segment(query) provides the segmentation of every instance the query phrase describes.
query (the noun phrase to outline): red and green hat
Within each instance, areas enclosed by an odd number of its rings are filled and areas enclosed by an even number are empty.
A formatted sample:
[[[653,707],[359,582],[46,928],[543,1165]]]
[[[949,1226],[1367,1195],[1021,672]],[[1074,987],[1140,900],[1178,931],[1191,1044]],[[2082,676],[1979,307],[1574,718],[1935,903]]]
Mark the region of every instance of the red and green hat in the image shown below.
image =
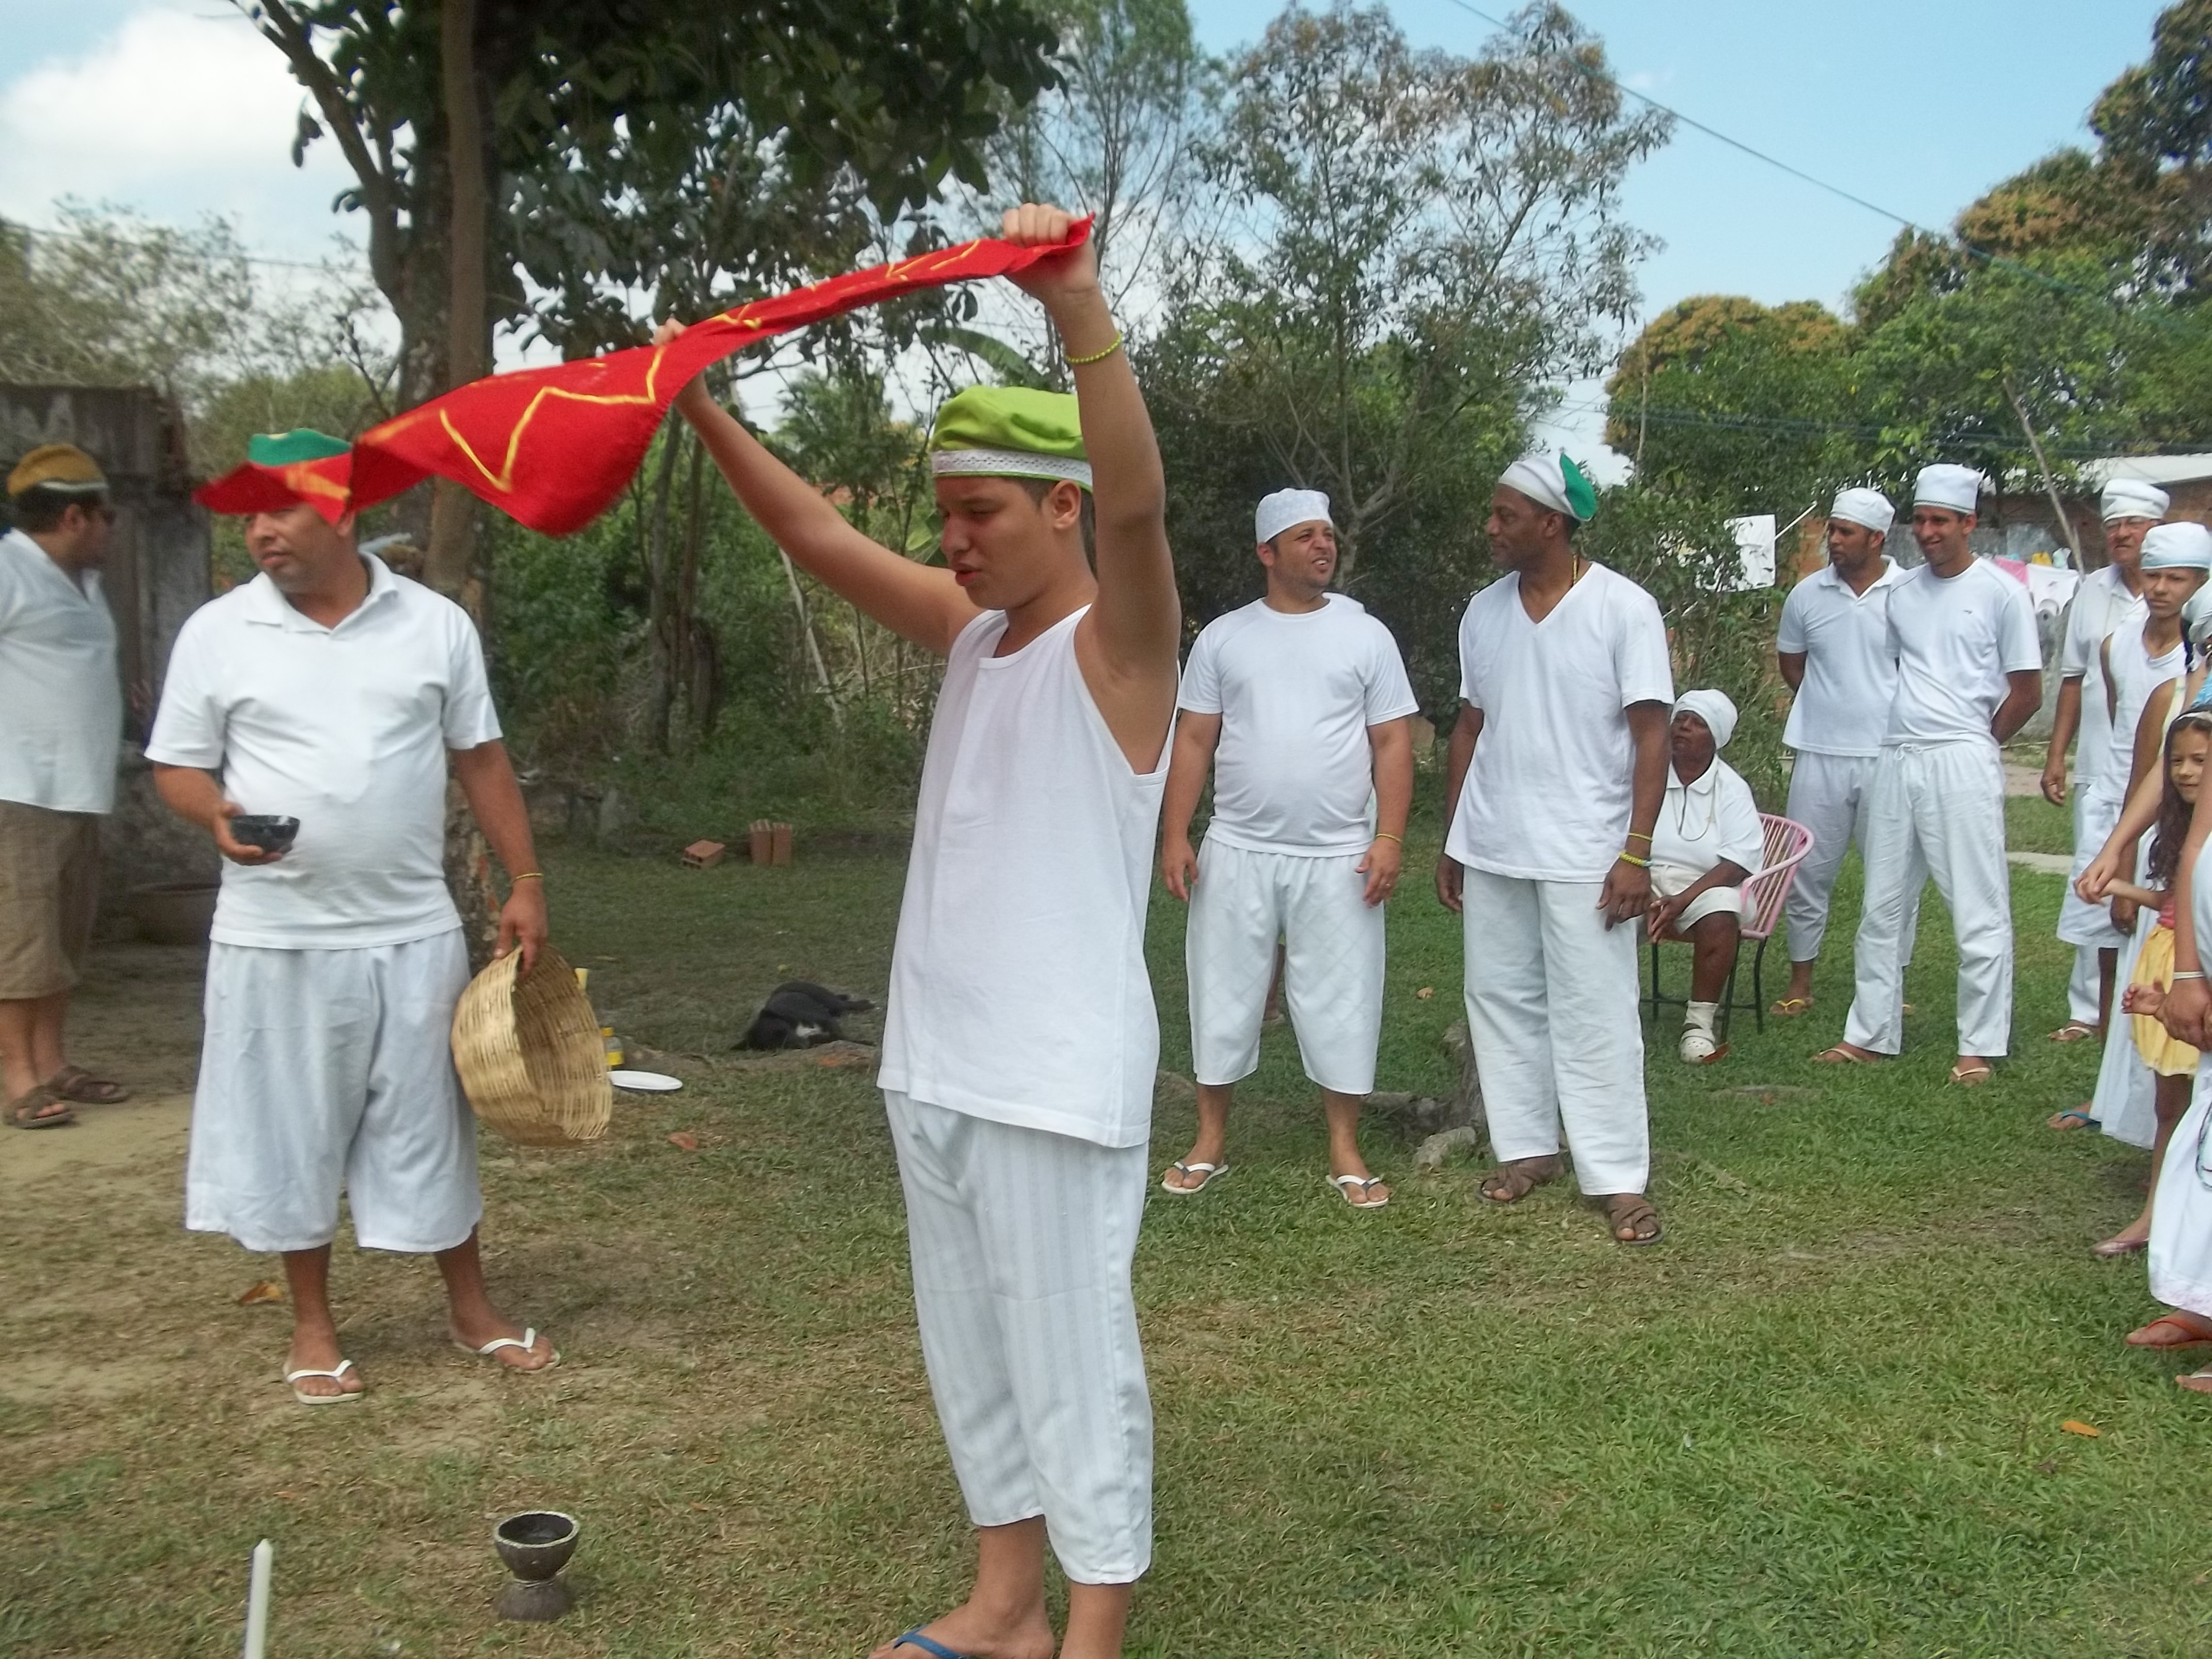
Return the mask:
[[[352,446],[347,441],[312,429],[301,428],[282,434],[254,435],[249,441],[247,459],[230,472],[194,491],[193,500],[216,513],[238,515],[279,510],[304,502],[333,525],[351,508]]]

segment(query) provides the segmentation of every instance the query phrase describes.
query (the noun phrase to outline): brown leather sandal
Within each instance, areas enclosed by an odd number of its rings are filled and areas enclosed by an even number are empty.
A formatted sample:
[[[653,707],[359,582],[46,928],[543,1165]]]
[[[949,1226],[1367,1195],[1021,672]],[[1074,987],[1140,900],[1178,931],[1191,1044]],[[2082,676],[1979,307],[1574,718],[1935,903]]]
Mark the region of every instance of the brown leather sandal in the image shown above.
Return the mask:
[[[131,1098],[132,1091],[125,1085],[97,1078],[77,1065],[66,1065],[42,1086],[57,1099],[81,1104],[119,1104]]]
[[[1505,1162],[1484,1179],[1478,1188],[1482,1197],[1494,1203],[1505,1204],[1516,1203],[1535,1189],[1558,1180],[1563,1173],[1562,1160],[1555,1154]]]
[[[1658,1212],[1644,1194],[1621,1194],[1605,1196],[1601,1202],[1615,1242],[1628,1247],[1641,1247],[1656,1243],[1664,1237]]]
[[[47,1086],[42,1085],[7,1103],[4,1113],[7,1121],[13,1127],[31,1130],[64,1127],[76,1122],[76,1112]]]

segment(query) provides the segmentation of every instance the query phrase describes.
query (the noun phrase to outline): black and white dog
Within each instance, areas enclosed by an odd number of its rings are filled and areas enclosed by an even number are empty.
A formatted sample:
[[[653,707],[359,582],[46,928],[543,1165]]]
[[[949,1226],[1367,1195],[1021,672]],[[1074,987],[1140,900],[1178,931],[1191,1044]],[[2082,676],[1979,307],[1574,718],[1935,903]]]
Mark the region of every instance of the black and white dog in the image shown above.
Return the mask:
[[[736,1046],[750,1050],[797,1049],[845,1040],[838,1021],[845,1015],[873,1008],[872,1002],[806,981],[786,981],[772,991]]]

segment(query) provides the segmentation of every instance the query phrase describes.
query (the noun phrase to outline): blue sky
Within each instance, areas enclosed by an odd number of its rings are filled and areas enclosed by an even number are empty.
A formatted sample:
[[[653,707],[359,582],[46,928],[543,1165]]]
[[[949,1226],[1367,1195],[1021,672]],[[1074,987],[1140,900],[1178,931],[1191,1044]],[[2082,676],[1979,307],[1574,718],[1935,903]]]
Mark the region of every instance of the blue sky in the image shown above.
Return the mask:
[[[1622,80],[1720,130],[1905,216],[1940,228],[1990,185],[2062,144],[2087,142],[2086,112],[2101,87],[2148,52],[2154,0],[1580,0],[1571,9],[1601,38]],[[222,0],[0,0],[0,212],[38,224],[62,194],[119,202],[168,222],[227,212],[257,249],[286,258],[319,256],[341,223],[328,210],[345,176],[328,143],[316,147],[303,173],[286,155],[300,95],[276,56]],[[1856,277],[1881,258],[1897,227],[1685,128],[1626,185],[1626,216],[1666,242],[1640,276],[1648,312],[1701,292],[1741,293],[1767,302],[1805,297],[1838,306]],[[1392,12],[1416,44],[1471,54],[1492,29],[1450,0],[1393,0]],[[1198,0],[1193,11],[1203,45],[1218,52],[1255,40],[1280,7],[1266,0]],[[1571,441],[1586,441],[1595,422],[1570,412],[1562,424]],[[1499,0],[1473,0],[1485,13],[1505,15]]]

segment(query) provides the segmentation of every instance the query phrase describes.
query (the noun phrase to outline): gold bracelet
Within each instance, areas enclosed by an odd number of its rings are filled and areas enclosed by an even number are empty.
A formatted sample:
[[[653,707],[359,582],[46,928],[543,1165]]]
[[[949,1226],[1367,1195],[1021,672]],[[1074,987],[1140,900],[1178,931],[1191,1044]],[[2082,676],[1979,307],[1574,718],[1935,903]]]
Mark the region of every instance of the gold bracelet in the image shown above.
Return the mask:
[[[1636,857],[1624,849],[1618,856],[1618,861],[1628,863],[1632,866],[1641,868],[1648,868],[1650,861],[1647,859]]]
[[[1070,356],[1066,359],[1072,367],[1090,366],[1106,360],[1122,348],[1124,336],[1118,329],[1112,341],[1106,348],[1091,356]]]
[[[1638,839],[1644,840],[1649,844],[1652,840],[1652,836],[1650,833],[1632,831],[1627,833],[1626,839],[1632,841]]]
[[[536,879],[542,882],[544,878],[542,872],[533,870],[512,876],[510,879],[510,887],[523,881]]]
[[[1388,839],[1403,847],[1404,843],[1401,836],[1394,833],[1377,830],[1373,838],[1376,840]]]

